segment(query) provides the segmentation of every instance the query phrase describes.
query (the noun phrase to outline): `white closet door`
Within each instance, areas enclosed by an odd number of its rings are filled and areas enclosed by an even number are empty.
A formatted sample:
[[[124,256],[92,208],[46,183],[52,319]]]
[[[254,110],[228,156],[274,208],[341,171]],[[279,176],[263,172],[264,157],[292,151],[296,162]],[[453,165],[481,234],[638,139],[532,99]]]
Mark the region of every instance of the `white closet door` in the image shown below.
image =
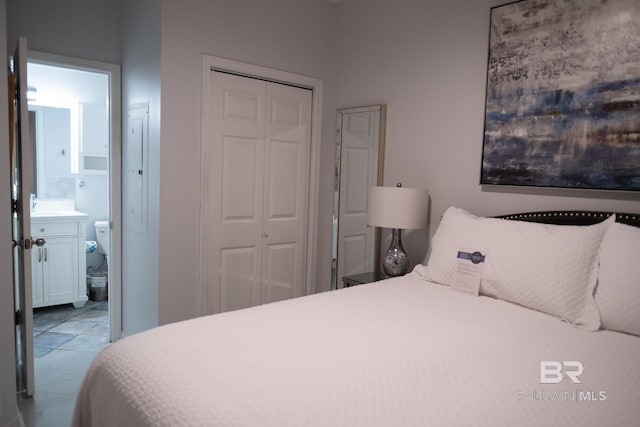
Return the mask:
[[[368,225],[368,199],[369,187],[376,185],[377,179],[377,170],[379,131],[379,127],[373,125],[379,122],[380,111],[352,113],[343,115],[342,130],[339,227],[339,241],[342,245],[338,250],[338,283],[341,284],[343,276],[373,271],[375,267],[375,227]]]
[[[211,71],[208,97],[209,109],[209,135],[207,151],[208,183],[205,218],[208,232],[205,243],[207,270],[207,312],[212,313],[227,311],[302,295],[304,290],[310,146],[311,92],[306,90],[244,77]]]
[[[265,82],[217,72],[211,72],[209,103],[211,114],[208,151],[209,157],[209,194],[207,218],[210,233],[207,237],[208,289],[208,311],[213,313],[243,308],[258,304],[260,300],[263,200],[265,104]]]
[[[264,237],[262,268],[263,281],[262,292],[262,302],[267,303],[303,295],[307,241],[306,236],[308,213],[311,110],[311,91],[279,84],[267,83],[266,127]]]

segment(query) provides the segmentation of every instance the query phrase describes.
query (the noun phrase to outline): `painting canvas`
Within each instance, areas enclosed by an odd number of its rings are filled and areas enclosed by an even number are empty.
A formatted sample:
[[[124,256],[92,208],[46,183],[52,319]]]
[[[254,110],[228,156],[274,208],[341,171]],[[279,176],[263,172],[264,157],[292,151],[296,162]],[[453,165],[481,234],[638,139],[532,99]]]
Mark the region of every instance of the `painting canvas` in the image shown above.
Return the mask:
[[[491,20],[481,184],[495,184],[621,190],[640,190],[640,0],[524,0],[491,9]]]

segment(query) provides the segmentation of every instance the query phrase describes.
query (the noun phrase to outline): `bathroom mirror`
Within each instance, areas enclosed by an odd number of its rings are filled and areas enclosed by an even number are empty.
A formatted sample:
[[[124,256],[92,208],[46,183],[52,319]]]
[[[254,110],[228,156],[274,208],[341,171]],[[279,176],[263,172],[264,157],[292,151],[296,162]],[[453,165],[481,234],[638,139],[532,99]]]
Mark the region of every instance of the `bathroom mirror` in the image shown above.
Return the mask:
[[[368,224],[368,214],[367,210],[369,187],[383,184],[384,149],[386,109],[385,104],[372,106],[342,109],[337,111],[337,132],[335,161],[334,184],[333,236],[332,249],[332,290],[343,287],[342,277],[351,275],[379,270],[380,249],[380,230]]]
[[[29,103],[29,116],[30,136],[34,150],[34,163],[33,192],[38,199],[75,199],[75,175],[77,167],[77,110],[67,106],[55,106],[41,105]]]

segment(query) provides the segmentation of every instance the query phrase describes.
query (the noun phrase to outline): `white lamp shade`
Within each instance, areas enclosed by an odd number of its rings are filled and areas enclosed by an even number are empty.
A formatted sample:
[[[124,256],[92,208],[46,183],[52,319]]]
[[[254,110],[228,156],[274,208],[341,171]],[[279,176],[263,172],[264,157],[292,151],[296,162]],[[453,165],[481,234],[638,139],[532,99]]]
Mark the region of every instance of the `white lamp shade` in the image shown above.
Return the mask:
[[[426,223],[428,196],[427,190],[423,189],[400,187],[371,187],[369,193],[368,216],[368,223],[371,225],[388,228],[407,229],[415,229],[424,227]]]

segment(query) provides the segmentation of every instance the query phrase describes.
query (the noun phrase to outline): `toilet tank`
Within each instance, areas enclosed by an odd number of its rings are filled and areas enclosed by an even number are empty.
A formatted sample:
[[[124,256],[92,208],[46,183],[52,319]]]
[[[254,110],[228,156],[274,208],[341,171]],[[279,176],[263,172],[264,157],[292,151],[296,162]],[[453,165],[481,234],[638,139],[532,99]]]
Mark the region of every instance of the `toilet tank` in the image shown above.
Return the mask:
[[[95,224],[96,235],[98,246],[98,251],[108,256],[110,248],[110,244],[109,221],[96,221]]]

